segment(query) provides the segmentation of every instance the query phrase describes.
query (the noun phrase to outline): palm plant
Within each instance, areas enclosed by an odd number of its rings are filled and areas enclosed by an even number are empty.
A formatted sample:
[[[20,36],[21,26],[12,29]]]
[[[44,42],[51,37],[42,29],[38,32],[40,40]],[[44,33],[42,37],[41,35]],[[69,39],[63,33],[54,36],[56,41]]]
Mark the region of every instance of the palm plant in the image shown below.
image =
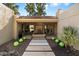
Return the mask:
[[[36,7],[37,12],[37,16],[45,16],[46,14],[45,9],[45,5],[47,4],[43,3],[36,3],[36,5],[37,9]]]
[[[29,14],[28,16],[34,16],[35,10],[35,8],[34,3],[27,3],[25,8],[26,10]]]
[[[75,27],[67,26],[69,27],[64,27],[63,36],[62,35],[63,40],[67,47],[68,46],[73,46],[76,42],[78,38],[77,37],[78,34],[77,29],[73,28]]]
[[[13,10],[15,14],[19,14],[18,8],[20,7],[14,3],[2,3]]]
[[[25,8],[26,10],[29,14],[28,16],[45,16],[46,15],[45,8],[45,3],[27,3]]]

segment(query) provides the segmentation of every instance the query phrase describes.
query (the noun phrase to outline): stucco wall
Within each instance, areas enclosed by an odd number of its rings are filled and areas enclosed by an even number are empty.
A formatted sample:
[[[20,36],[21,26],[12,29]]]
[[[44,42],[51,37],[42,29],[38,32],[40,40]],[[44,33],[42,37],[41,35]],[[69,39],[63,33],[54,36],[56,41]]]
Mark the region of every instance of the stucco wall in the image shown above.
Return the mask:
[[[58,36],[59,34],[59,37],[62,32],[62,28],[65,26],[70,26],[77,27],[79,30],[79,4],[76,4],[72,5],[69,9],[65,11],[60,15],[57,17],[59,18],[58,23]]]
[[[69,8],[69,9],[65,11],[60,15],[57,17],[59,17],[58,26],[58,36],[60,37],[62,33],[63,29],[64,26],[68,26],[77,27],[79,30],[79,4],[74,4],[74,5]]]
[[[13,11],[4,5],[2,4],[0,4],[0,45],[12,39],[13,39],[13,19],[14,19],[13,15]]]

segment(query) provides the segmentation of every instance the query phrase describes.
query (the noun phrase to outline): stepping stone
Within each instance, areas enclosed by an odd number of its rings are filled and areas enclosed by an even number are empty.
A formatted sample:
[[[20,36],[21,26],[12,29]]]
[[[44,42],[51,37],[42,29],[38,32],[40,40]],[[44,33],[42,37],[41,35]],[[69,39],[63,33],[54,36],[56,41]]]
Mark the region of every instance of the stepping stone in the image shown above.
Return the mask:
[[[45,38],[46,35],[44,34],[33,34],[32,37],[35,38]]]
[[[48,44],[48,46],[44,46],[40,45],[41,46],[28,46],[26,49],[26,51],[52,51],[52,50]]]
[[[39,38],[34,38],[31,40],[46,40],[46,39],[41,37]]]
[[[48,45],[48,43],[31,43],[28,45]]]
[[[52,52],[24,52],[23,56],[54,56],[56,55]]]
[[[47,41],[45,40],[32,40],[29,45],[49,45]]]
[[[46,39],[52,39],[52,36],[47,36]]]

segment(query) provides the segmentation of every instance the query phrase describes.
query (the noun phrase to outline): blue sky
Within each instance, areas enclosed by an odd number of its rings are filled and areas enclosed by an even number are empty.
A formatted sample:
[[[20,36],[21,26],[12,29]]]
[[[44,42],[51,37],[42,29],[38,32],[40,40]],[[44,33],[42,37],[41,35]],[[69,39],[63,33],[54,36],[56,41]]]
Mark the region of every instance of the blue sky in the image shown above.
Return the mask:
[[[55,16],[58,9],[67,10],[71,5],[72,7],[73,3],[49,3],[47,4],[46,5],[46,11],[47,15],[45,16]],[[24,9],[25,7],[25,3],[17,3],[18,6],[19,4],[19,8],[20,16],[27,16],[28,12]]]

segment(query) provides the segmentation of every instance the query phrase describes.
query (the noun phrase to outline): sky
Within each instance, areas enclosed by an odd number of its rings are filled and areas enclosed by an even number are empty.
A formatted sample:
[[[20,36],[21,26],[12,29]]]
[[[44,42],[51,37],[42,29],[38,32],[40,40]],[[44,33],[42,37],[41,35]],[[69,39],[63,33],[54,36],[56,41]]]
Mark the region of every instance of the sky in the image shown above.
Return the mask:
[[[71,5],[72,7],[73,3],[50,3],[46,4],[45,8],[46,6],[46,16],[55,16],[58,9],[67,10]],[[27,16],[28,14],[28,13],[25,9],[25,3],[17,3],[17,4],[19,7],[20,16]]]

